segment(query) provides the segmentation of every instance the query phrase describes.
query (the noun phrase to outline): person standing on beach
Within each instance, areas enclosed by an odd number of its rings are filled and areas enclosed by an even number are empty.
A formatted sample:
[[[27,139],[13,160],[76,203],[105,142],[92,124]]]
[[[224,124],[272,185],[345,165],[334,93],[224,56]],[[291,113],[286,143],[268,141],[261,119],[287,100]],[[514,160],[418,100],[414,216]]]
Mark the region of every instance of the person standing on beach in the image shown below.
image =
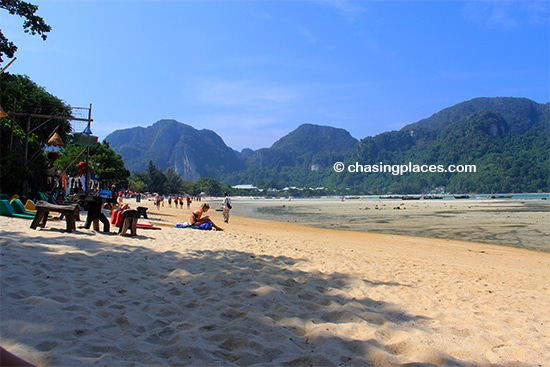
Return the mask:
[[[157,208],[157,210],[160,210],[161,202],[161,195],[159,194],[154,194],[156,195],[155,198],[155,205]]]
[[[228,223],[229,219],[230,211],[232,209],[231,200],[228,193],[226,193],[228,192],[224,193],[223,208],[223,218],[225,223]]]

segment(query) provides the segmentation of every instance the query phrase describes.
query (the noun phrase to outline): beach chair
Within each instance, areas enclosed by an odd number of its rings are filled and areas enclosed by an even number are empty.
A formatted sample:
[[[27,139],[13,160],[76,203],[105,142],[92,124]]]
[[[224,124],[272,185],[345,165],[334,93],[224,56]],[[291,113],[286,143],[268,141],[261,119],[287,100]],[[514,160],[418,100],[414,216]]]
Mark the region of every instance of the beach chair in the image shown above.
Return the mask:
[[[44,192],[39,192],[40,200],[52,203],[54,202],[55,198],[54,198],[50,195]]]
[[[28,199],[25,204],[25,208],[27,212],[32,212],[36,213],[36,208],[35,204],[32,200]]]
[[[24,214],[31,215],[34,217],[36,214],[36,212],[31,212],[27,211],[25,207],[19,199],[14,199],[10,201],[10,204],[14,210],[16,214]]]
[[[33,219],[36,217],[33,215],[23,214],[19,214],[15,212],[13,208],[10,204],[8,200],[4,199],[0,201],[0,215],[9,217],[13,217],[27,219]]]

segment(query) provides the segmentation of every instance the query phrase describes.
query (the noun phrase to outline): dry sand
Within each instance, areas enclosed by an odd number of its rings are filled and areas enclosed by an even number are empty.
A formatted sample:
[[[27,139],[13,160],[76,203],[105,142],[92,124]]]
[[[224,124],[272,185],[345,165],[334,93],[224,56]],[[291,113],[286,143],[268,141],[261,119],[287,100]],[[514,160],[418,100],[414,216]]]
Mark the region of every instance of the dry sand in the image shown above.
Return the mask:
[[[331,230],[233,216],[224,232],[172,228],[174,222],[187,220],[188,210],[163,208],[158,214],[149,202],[153,224],[165,224],[160,231],[138,230],[138,237],[124,237],[80,229],[73,233],[64,233],[65,222],[49,221],[45,230],[32,231],[27,220],[0,217],[1,327],[0,345],[38,366],[179,366],[277,365],[298,366],[549,366],[550,357],[550,254],[501,246],[447,240]],[[221,225],[221,213],[214,211],[210,215]]]

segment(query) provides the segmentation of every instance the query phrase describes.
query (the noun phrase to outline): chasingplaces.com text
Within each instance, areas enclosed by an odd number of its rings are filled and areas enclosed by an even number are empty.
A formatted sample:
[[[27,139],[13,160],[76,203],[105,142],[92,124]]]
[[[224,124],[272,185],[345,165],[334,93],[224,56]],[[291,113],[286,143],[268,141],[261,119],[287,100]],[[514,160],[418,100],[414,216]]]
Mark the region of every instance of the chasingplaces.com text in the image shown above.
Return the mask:
[[[344,172],[355,173],[390,173],[393,175],[401,175],[415,173],[475,173],[477,169],[476,165],[436,165],[416,164],[409,162],[406,164],[385,164],[381,162],[377,164],[361,164],[358,162],[347,164],[340,162],[336,162],[333,166],[334,171],[338,173]]]

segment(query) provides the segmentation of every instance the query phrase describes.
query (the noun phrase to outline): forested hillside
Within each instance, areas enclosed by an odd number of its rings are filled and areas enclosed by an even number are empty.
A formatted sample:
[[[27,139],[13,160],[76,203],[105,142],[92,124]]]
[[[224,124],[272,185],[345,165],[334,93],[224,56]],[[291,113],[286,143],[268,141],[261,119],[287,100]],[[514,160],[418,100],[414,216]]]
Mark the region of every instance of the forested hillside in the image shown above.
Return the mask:
[[[367,175],[349,178],[347,184],[359,189],[365,189],[372,192],[396,192],[421,193],[442,185],[449,192],[533,192],[549,190],[550,157],[548,104],[540,105],[524,99],[499,98],[497,99],[477,99],[455,106],[418,123],[409,125],[399,131],[390,132],[361,140],[354,159],[367,163],[383,162],[390,164],[400,164],[411,162],[416,164],[439,165],[476,165],[477,169],[476,173],[434,173],[406,174],[394,177],[390,174]],[[493,110],[484,110],[490,106]]]
[[[524,98],[476,98],[439,111],[430,117],[406,126],[400,130],[387,132],[358,141],[343,129],[309,124],[302,125],[267,148],[252,151],[247,149],[239,154],[226,146],[218,135],[208,130],[198,130],[172,120],[162,120],[148,128],[134,128],[115,132],[106,138],[116,152],[121,155],[130,171],[144,170],[150,160],[159,168],[175,168],[186,179],[191,180],[200,177],[211,177],[231,185],[249,183],[263,188],[304,187],[325,187],[328,193],[380,194],[395,193],[424,193],[443,186],[447,192],[462,193],[514,192],[550,192],[550,104],[540,104]],[[476,172],[460,173],[437,172],[408,173],[401,175],[381,173],[335,172],[332,165],[336,162],[344,162],[346,166],[351,164],[372,165],[380,164],[397,165],[410,163],[420,165],[476,165]],[[209,149],[196,149],[205,144]]]
[[[244,169],[242,161],[238,159],[235,151],[225,145],[223,141],[215,132],[206,129],[200,130],[173,120],[160,120],[148,128],[138,127],[115,131],[106,137],[112,149],[122,156],[126,167],[132,172],[146,171],[150,160],[157,167],[164,171],[169,168],[180,174],[184,180],[193,181],[201,177],[220,178],[226,173]]]

